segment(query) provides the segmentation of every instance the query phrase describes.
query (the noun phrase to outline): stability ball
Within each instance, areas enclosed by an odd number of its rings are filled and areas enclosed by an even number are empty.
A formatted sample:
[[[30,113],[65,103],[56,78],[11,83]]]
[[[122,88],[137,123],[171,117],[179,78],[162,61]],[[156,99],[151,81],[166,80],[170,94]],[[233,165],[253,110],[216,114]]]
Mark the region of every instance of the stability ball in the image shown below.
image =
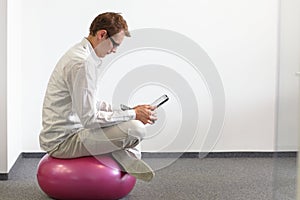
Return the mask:
[[[136,182],[136,178],[127,173],[122,171],[118,163],[108,155],[92,156],[70,159],[60,159],[54,158],[46,154],[40,161],[38,165],[37,176],[37,180],[40,187],[47,195],[53,198],[63,200],[103,200],[101,199],[109,200],[122,198],[127,195],[133,188]]]

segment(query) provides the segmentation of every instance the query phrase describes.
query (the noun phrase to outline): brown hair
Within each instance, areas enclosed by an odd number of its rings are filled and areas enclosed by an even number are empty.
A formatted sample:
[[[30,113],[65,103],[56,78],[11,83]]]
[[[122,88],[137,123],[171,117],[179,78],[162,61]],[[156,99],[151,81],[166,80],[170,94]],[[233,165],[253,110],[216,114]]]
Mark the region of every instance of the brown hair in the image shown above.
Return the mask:
[[[90,35],[96,36],[97,31],[105,29],[110,37],[111,36],[118,33],[123,30],[124,30],[125,34],[125,36],[130,37],[130,33],[129,33],[127,24],[123,17],[118,13],[111,12],[107,12],[105,13],[99,14],[93,21],[90,26]]]

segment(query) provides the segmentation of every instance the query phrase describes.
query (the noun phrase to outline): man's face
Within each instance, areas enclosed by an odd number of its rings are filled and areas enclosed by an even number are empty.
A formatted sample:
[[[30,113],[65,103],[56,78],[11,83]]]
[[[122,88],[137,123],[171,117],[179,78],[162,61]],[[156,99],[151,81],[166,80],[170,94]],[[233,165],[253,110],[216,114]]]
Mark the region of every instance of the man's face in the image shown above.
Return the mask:
[[[106,34],[108,33],[107,32],[102,36],[97,45],[95,49],[96,54],[100,57],[103,58],[107,55],[111,53],[115,53],[119,45],[121,45],[122,42],[125,36],[125,34],[123,30],[122,31],[116,34],[111,36]]]

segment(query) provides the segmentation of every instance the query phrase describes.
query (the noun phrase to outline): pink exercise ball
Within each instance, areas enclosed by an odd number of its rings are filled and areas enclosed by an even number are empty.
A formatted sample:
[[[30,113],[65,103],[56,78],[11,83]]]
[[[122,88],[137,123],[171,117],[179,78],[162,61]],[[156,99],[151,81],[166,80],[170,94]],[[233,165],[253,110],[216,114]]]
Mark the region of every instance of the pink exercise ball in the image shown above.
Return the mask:
[[[104,199],[107,200],[118,199],[128,195],[133,188],[136,182],[136,178],[125,172],[121,171],[120,167],[116,161],[107,155],[97,156],[93,156],[70,159],[60,159],[54,158],[46,154],[39,162],[37,173],[37,178],[40,188],[49,196],[56,199],[65,200],[100,200]]]

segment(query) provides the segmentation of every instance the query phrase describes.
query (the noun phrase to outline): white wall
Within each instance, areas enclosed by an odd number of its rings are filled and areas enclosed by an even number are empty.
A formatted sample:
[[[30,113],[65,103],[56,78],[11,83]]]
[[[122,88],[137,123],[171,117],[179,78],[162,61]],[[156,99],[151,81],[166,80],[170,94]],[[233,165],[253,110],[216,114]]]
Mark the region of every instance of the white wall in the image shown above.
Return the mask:
[[[213,151],[256,151],[295,150],[298,127],[297,115],[295,107],[290,105],[297,105],[297,99],[298,83],[294,76],[294,72],[299,70],[299,19],[296,11],[298,7],[290,5],[297,1],[249,0],[237,0],[193,1],[188,4],[179,2],[171,6],[174,1],[141,1],[135,0],[116,3],[96,0],[87,2],[80,1],[72,2],[55,0],[51,1],[29,0],[25,2],[20,0],[9,1],[1,0],[0,11],[0,58],[0,173],[7,173],[20,151],[31,152],[39,151],[38,137],[41,127],[41,112],[43,97],[49,77],[55,64],[61,55],[72,45],[88,34],[88,28],[91,21],[97,14],[106,11],[115,11],[122,12],[129,24],[131,30],[142,28],[160,28],[173,30],[183,34],[195,41],[205,50],[215,64],[224,84],[226,99],[226,116],[223,131]],[[189,150],[194,151],[200,150],[201,140],[196,140]],[[155,151],[155,145],[149,140],[144,151]],[[279,2],[281,2],[281,15],[279,15]],[[276,144],[273,139],[278,131]],[[276,119],[276,111],[278,111],[278,127]],[[205,113],[209,118],[212,113]],[[280,106],[276,110],[276,103]],[[275,101],[279,94],[278,102]],[[166,141],[158,141],[162,144]],[[280,16],[280,27],[278,23]]]
[[[200,45],[207,53],[214,63],[223,82],[226,98],[226,116],[222,133],[213,151],[256,151],[295,150],[295,139],[298,128],[295,109],[289,105],[297,104],[295,95],[298,88],[297,81],[291,72],[298,71],[299,58],[298,52],[299,29],[294,29],[295,25],[300,23],[291,16],[289,11],[296,8],[283,4],[281,15],[279,15],[279,1],[263,0],[237,0],[193,1],[188,4],[178,2],[170,7],[171,1],[142,1],[134,0],[127,2],[119,2],[117,6],[113,2],[99,1],[91,1],[87,4],[79,1],[73,2],[71,7],[68,1],[47,1],[29,0],[25,3],[20,0],[11,1],[7,4],[6,0],[1,0],[1,16],[0,20],[1,30],[8,30],[0,32],[0,82],[0,110],[0,173],[6,173],[21,151],[30,152],[39,152],[38,135],[41,128],[41,111],[44,94],[49,77],[58,59],[70,46],[79,41],[88,34],[88,29],[92,19],[99,13],[106,11],[120,11],[127,20],[131,30],[143,28],[159,28],[172,30],[185,35]],[[153,140],[147,140],[143,151],[156,151],[157,144],[162,145],[168,141],[157,141]],[[192,145],[188,151],[201,151],[201,136]],[[212,114],[209,110],[202,110],[207,119],[203,119],[204,126],[209,126],[208,122]],[[168,117],[171,121],[176,114],[169,110]],[[278,111],[278,127],[276,119],[276,102],[279,106]],[[211,107],[210,102],[205,101],[204,106]],[[274,140],[277,130],[279,134],[275,144]],[[168,151],[178,151],[178,149],[168,149]],[[279,27],[279,16],[282,22]],[[281,72],[278,77],[278,66]],[[199,85],[194,85],[196,91]],[[160,61],[165,62],[165,57]],[[280,97],[277,103],[277,95]]]
[[[7,173],[7,118],[7,65],[7,1],[5,0],[1,0],[0,3],[0,29],[2,30],[0,33],[0,173]]]
[[[22,130],[21,109],[22,111],[22,91],[21,86],[22,82],[21,71],[21,33],[20,29],[21,5],[19,0],[8,1],[1,1],[1,49],[0,54],[1,58],[0,77],[1,82],[0,87],[1,94],[0,97],[0,105],[1,109],[0,116],[0,173],[7,173],[11,168],[22,151],[22,144],[21,140],[23,131]]]
[[[11,168],[22,151],[22,134],[24,133],[22,129],[22,115],[21,113],[23,104],[22,103],[22,78],[21,53],[22,42],[21,37],[22,31],[20,31],[21,24],[22,0],[12,0],[8,2],[8,24],[7,31],[8,29],[7,42],[8,46],[7,47],[7,134],[8,167],[9,170]]]
[[[276,84],[278,45],[278,1],[268,0],[227,0],[178,2],[168,1],[145,1],[135,0],[117,3],[97,0],[91,0],[88,4],[83,1],[61,1],[57,0],[47,1],[29,0],[23,3],[22,22],[22,80],[23,92],[22,101],[23,107],[22,112],[23,128],[23,151],[40,151],[38,143],[38,135],[41,128],[41,112],[43,97],[49,77],[58,59],[70,46],[79,41],[88,34],[88,28],[93,18],[99,13],[106,11],[114,11],[121,12],[128,22],[130,29],[149,28],[161,28],[176,31],[187,36],[196,42],[204,49],[215,64],[224,84],[226,99],[226,116],[223,130],[219,140],[213,151],[270,151],[274,150]],[[191,147],[190,151],[201,150],[201,141],[197,140]],[[145,151],[155,151],[155,141],[149,141]],[[177,113],[169,113],[170,118]],[[162,145],[167,141],[158,141]]]
[[[300,15],[299,11],[300,7],[300,2],[296,0],[281,0],[280,29],[280,37],[279,68],[279,79],[278,83],[279,87],[278,104],[278,124],[276,140],[276,150],[283,150],[292,151],[297,150],[299,128],[299,76],[296,76],[296,72],[300,71]]]

